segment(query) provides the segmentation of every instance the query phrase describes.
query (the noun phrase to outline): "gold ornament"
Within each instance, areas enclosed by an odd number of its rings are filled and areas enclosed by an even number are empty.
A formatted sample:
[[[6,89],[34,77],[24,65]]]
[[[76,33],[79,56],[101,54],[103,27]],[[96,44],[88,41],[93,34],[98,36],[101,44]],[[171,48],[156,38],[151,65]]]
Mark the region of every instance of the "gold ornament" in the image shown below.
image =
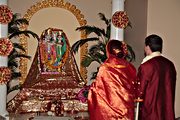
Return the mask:
[[[8,56],[11,52],[13,49],[13,43],[7,38],[0,38],[0,55],[3,56]]]
[[[11,78],[11,70],[7,67],[0,67],[0,84],[7,84],[7,83]]]
[[[118,11],[114,13],[112,17],[112,22],[115,27],[119,28],[123,28],[123,29],[128,25],[129,21],[129,19],[126,13],[127,12],[122,11]]]
[[[13,14],[11,10],[9,9],[7,5],[0,5],[0,23],[3,24],[9,24],[7,23],[11,22],[12,18],[13,18]]]

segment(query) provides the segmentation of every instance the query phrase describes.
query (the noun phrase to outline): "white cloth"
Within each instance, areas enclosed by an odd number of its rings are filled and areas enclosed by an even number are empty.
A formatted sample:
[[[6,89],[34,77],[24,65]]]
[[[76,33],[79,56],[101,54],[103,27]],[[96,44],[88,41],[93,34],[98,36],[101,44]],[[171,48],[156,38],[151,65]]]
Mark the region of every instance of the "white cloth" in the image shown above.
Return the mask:
[[[151,59],[157,56],[161,56],[163,55],[159,52],[154,52],[144,58],[141,64],[142,64]]]

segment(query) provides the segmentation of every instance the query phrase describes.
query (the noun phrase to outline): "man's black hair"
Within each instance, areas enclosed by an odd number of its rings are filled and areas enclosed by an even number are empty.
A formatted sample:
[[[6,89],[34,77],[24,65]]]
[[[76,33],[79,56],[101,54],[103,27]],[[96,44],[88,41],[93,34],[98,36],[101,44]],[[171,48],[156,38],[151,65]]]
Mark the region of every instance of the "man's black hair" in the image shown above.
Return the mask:
[[[157,35],[153,34],[151,36],[150,34],[147,38],[146,36],[145,43],[145,45],[150,47],[150,48],[152,52],[156,52],[157,51],[162,52],[163,41],[162,38]]]

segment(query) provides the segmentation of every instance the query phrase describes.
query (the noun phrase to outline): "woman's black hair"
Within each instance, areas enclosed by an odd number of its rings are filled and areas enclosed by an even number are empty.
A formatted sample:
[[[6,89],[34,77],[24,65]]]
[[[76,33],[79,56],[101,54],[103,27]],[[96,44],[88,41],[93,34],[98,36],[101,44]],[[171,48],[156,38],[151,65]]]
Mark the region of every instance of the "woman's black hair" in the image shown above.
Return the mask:
[[[119,58],[123,58],[124,56],[122,44],[122,42],[117,40],[111,40],[109,44],[109,50],[110,54],[114,55]],[[121,51],[117,53],[116,52],[115,54],[114,49],[118,49]]]

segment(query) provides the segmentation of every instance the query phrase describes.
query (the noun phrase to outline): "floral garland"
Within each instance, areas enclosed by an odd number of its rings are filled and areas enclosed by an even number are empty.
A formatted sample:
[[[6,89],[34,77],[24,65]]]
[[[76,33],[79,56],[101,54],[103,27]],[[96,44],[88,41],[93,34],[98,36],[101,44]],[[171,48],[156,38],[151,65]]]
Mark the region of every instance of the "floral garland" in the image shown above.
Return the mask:
[[[13,13],[12,12],[8,7],[7,5],[0,5],[0,23],[3,24],[7,24],[11,21],[13,17]]]
[[[11,78],[11,70],[7,67],[0,67],[0,84],[7,84],[7,83]]]
[[[13,18],[13,14],[11,10],[9,9],[7,5],[0,5],[0,24],[9,24],[7,23],[11,22],[12,18]],[[13,49],[13,45],[11,41],[7,38],[0,38],[0,56],[8,56],[10,54]],[[7,84],[7,83],[11,78],[11,72],[10,68],[6,67],[0,67],[0,84]]]
[[[84,86],[77,94],[76,98],[83,103],[87,102],[88,93],[90,88],[90,86]]]
[[[129,19],[126,13],[127,12],[122,11],[118,11],[114,13],[112,17],[112,22],[114,26],[120,28],[124,28],[128,25],[129,21]]]
[[[122,42],[122,46],[124,55],[127,56],[128,54],[128,50],[127,45],[123,40]]]
[[[11,52],[13,49],[13,43],[7,38],[0,38],[0,49],[1,47],[0,51],[0,55],[3,56],[8,56]]]

